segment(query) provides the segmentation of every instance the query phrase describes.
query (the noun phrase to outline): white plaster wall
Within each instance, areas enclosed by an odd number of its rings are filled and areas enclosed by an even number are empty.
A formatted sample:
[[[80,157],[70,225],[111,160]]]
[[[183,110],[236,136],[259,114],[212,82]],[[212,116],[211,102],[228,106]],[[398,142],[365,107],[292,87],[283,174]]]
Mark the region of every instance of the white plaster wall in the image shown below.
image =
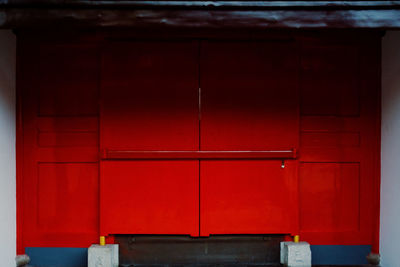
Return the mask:
[[[14,34],[9,30],[0,30],[0,266],[4,267],[15,266],[16,244],[16,168],[15,164],[16,160],[16,150],[15,146],[16,140],[15,128],[16,124],[15,104],[16,50],[16,39]]]
[[[380,227],[380,246],[381,262],[383,267],[400,267],[400,248],[399,244],[400,236],[400,31],[388,31],[382,41],[382,98],[381,159],[381,204]]]

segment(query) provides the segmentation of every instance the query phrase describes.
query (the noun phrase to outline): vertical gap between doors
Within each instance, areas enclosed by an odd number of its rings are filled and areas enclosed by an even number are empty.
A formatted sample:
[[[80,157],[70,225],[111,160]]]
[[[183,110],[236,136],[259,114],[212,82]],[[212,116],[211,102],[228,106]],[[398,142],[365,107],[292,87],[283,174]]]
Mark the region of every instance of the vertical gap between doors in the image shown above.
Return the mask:
[[[201,66],[200,62],[201,58],[201,40],[198,40],[197,46],[198,48],[198,53],[197,58],[198,58],[197,62],[198,66],[198,114],[198,138],[199,144],[198,149],[200,152],[201,148]],[[201,170],[200,166],[201,162],[199,158],[198,163],[198,182],[199,180],[198,188],[199,186],[198,199],[199,218],[198,225],[199,223],[198,229],[199,233],[198,234],[200,237],[201,233],[201,179],[201,175],[200,177]]]

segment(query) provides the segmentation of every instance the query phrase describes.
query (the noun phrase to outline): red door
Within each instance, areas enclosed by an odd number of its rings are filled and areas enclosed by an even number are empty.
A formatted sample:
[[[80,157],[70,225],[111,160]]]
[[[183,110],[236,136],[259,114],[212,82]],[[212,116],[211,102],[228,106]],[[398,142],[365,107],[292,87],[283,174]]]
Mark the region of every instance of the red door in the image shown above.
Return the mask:
[[[103,53],[102,70],[100,126],[101,138],[100,146],[105,155],[127,151],[164,151],[177,150],[190,151],[198,149],[198,72],[197,67],[198,47],[196,42],[137,42],[133,43],[113,43],[106,46]],[[198,235],[199,207],[198,160],[160,160],[141,159],[137,160],[101,160],[101,203],[101,233],[105,235],[121,233],[150,234],[183,234]]]
[[[201,52],[201,129],[200,134],[202,150],[244,151],[291,151],[298,147],[298,95],[296,63],[296,53],[292,42],[203,42]],[[204,160],[200,162],[200,205],[201,209],[200,220],[201,235],[220,234],[292,233],[296,224],[295,196],[297,179],[295,162],[279,160],[238,158],[234,160]]]
[[[294,188],[296,184],[296,164],[292,162],[283,163],[278,159],[265,159],[265,153],[290,154],[298,145],[298,116],[295,55],[292,43],[275,44],[264,42],[259,43],[223,42],[203,42],[200,49],[201,61],[198,57],[198,44],[191,42],[139,42],[124,44],[109,44],[103,54],[101,104],[101,148],[104,154],[104,159],[101,164],[101,230],[103,234],[129,233],[144,234],[184,234],[197,235],[247,233],[293,233],[294,203]],[[253,156],[253,152],[261,152],[261,156]]]

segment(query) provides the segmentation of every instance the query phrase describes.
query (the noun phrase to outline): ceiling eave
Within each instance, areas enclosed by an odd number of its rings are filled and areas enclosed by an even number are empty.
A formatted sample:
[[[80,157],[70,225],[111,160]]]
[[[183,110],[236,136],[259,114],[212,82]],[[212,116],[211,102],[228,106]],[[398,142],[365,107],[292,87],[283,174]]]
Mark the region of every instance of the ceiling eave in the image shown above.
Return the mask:
[[[315,29],[332,28],[339,29],[343,28],[392,29],[400,29],[400,1],[97,1],[77,0],[73,1],[49,0],[37,0],[34,5],[30,0],[0,0],[0,28],[50,28],[63,27],[86,28],[120,27],[153,28],[258,28],[284,28]]]

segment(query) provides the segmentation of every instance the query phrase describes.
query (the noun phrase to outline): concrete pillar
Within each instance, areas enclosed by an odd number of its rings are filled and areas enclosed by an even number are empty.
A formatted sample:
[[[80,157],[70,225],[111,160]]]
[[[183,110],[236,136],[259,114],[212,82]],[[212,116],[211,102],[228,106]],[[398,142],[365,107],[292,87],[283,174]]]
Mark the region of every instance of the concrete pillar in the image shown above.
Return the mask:
[[[282,264],[289,267],[311,267],[311,251],[309,243],[305,242],[281,242],[281,255],[280,260],[281,264]]]
[[[110,244],[106,245],[92,245],[88,250],[88,267],[118,267],[119,265],[118,245],[116,244]]]
[[[16,129],[15,98],[16,92],[15,88],[16,70],[16,36],[9,30],[0,30],[0,266],[15,266],[16,248],[16,147]]]
[[[400,266],[400,261],[398,241],[400,240],[400,214],[399,210],[400,196],[400,98],[400,31],[387,31],[382,41],[382,114],[381,137],[381,187],[380,230],[380,243],[381,265],[387,267],[396,267]]]

